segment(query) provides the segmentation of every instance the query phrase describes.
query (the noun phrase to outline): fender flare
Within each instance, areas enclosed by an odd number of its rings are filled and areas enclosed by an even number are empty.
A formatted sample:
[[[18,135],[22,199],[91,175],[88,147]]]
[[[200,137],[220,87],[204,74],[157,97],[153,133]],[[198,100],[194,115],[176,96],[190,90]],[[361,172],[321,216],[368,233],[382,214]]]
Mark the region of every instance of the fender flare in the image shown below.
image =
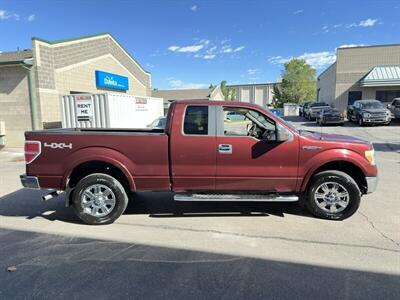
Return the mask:
[[[363,158],[360,154],[354,151],[347,149],[331,149],[319,153],[310,160],[309,160],[304,168],[307,171],[300,184],[300,191],[303,192],[305,191],[312,176],[318,168],[326,164],[336,162],[347,162],[352,164],[359,168],[366,175],[368,165],[367,160]],[[328,154],[329,159],[324,158]],[[365,160],[364,164],[360,163]]]
[[[84,148],[77,151],[68,156],[65,160],[67,163],[63,165],[64,172],[62,180],[62,188],[65,189],[67,184],[67,180],[75,168],[80,165],[92,161],[100,161],[111,164],[116,167],[124,174],[128,181],[131,191],[136,191],[136,187],[133,176],[135,168],[134,163],[130,159],[120,152],[110,148],[98,147],[87,147],[89,148]]]

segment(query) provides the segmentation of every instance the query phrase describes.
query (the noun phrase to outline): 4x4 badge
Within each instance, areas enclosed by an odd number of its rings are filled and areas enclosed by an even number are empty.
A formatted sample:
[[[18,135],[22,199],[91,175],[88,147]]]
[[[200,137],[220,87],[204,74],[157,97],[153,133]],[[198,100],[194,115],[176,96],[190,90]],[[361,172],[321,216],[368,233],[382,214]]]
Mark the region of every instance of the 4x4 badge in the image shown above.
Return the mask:
[[[58,143],[54,142],[50,143],[45,142],[44,145],[44,147],[46,147],[54,149],[62,149],[67,148],[72,149],[72,143],[67,143],[69,144],[63,143]]]

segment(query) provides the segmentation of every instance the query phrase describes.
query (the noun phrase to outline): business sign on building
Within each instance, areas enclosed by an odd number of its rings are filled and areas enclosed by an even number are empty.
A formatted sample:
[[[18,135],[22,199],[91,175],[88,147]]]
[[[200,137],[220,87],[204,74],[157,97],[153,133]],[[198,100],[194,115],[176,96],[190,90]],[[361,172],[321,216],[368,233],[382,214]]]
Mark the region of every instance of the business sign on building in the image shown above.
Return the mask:
[[[95,74],[96,82],[96,86],[99,87],[109,89],[126,91],[130,88],[129,87],[128,77],[102,71],[96,69]]]
[[[78,96],[74,96],[75,103],[76,115],[77,121],[91,121],[93,116],[93,101],[91,96],[89,95],[76,95]]]

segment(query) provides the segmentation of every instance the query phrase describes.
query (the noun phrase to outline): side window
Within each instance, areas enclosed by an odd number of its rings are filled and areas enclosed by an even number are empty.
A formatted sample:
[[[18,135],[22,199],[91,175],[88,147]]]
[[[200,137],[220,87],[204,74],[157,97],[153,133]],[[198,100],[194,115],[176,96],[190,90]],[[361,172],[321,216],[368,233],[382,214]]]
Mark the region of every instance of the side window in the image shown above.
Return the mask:
[[[193,135],[208,135],[208,106],[187,106],[184,121],[184,126],[183,130],[184,134]]]
[[[236,108],[224,107],[223,111],[224,117],[223,128],[223,132],[225,136],[250,136],[254,137],[258,139],[262,139],[265,132],[268,131],[272,136],[275,131],[275,122],[269,119],[265,116],[261,114],[256,111],[243,108]]]

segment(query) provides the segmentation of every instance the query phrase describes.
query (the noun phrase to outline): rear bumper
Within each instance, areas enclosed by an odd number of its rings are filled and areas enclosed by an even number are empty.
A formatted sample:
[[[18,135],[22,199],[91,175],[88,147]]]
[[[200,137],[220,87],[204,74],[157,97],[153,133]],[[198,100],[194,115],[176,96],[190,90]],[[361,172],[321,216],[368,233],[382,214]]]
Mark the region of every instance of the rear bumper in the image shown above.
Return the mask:
[[[28,176],[25,174],[21,175],[20,176],[20,180],[23,187],[35,189],[40,189],[40,187],[38,179],[36,176]]]
[[[367,195],[368,193],[372,193],[376,190],[378,183],[378,177],[366,177],[367,185]]]

